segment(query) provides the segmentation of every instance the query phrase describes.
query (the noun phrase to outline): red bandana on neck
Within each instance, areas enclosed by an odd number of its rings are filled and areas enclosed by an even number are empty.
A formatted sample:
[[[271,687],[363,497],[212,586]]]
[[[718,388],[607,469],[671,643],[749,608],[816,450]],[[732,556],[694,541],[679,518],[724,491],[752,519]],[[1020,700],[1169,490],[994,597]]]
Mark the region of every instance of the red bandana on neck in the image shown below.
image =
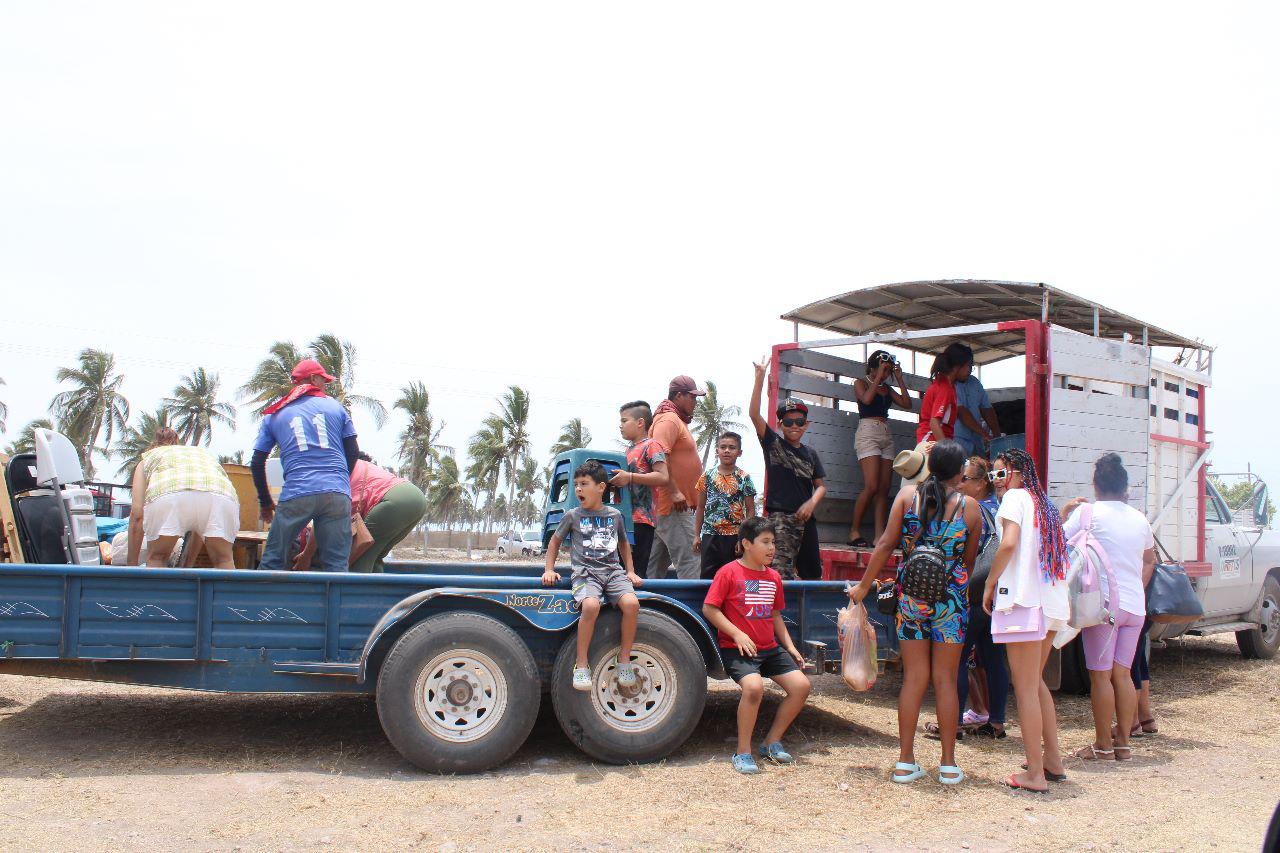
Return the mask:
[[[687,415],[682,411],[670,400],[664,400],[653,414],[656,416],[668,412],[676,413],[681,420],[686,424],[690,423],[692,419],[692,415]]]
[[[324,390],[307,383],[296,384],[287,395],[272,403],[263,410],[264,415],[275,413],[303,396],[315,396],[322,397],[327,396]]]

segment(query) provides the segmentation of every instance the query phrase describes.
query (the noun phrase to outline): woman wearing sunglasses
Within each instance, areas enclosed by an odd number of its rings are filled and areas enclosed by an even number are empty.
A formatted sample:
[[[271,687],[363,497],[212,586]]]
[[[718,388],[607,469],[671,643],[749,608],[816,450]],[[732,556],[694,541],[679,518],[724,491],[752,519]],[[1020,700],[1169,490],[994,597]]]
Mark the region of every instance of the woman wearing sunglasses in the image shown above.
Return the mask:
[[[1058,741],[1055,705],[1042,676],[1055,632],[1065,627],[1070,612],[1066,580],[1067,554],[1059,513],[1041,489],[1033,460],[1024,450],[1014,448],[999,454],[989,475],[1001,502],[996,518],[1001,538],[984,590],[983,609],[992,616],[993,641],[1004,644],[1012,677],[1027,761],[1023,772],[1011,775],[1005,782],[1008,786],[1038,792],[1047,792],[1048,782],[1066,780]]]
[[[1005,738],[1006,710],[1010,681],[1003,648],[995,645],[991,633],[991,619],[981,606],[984,588],[998,543],[995,518],[1000,507],[990,477],[991,464],[985,457],[975,455],[967,459],[959,491],[978,502],[982,516],[982,530],[973,572],[969,582],[969,614],[957,683],[961,733],[996,739]],[[936,722],[925,725],[926,737],[940,737],[940,728]],[[972,679],[967,663],[972,655],[975,662]],[[973,696],[973,709],[965,711],[965,704]],[[985,710],[981,713],[976,710],[980,704]]]

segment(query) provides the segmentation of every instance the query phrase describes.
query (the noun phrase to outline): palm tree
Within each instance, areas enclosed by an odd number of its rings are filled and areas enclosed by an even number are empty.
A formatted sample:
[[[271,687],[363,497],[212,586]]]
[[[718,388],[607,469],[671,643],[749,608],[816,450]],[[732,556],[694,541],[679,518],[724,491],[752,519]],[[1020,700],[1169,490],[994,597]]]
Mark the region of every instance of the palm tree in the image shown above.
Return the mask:
[[[438,523],[443,523],[451,532],[453,523],[465,517],[469,501],[467,486],[461,477],[456,460],[451,456],[445,456],[441,460],[428,496],[428,509],[432,519]]]
[[[15,440],[6,449],[6,454],[12,456],[22,453],[30,453],[35,452],[35,438],[34,433],[36,429],[54,429],[53,423],[47,419],[36,419],[24,426]]]
[[[517,474],[517,499],[511,510],[513,519],[522,526],[536,522],[540,513],[534,496],[546,490],[546,476],[543,470],[539,469],[534,459],[526,458]]]
[[[125,376],[117,373],[114,355],[87,347],[78,354],[79,367],[73,368],[59,368],[55,377],[59,383],[70,382],[74,386],[55,395],[50,407],[68,437],[76,444],[86,477],[93,478],[92,450],[99,449],[106,457],[111,440],[117,431],[124,431],[130,412],[129,403],[120,391]],[[95,448],[100,435],[103,440],[103,448]]]
[[[219,455],[218,460],[220,464],[230,464],[243,465],[247,464],[244,458],[244,450],[241,449],[232,454],[226,455]]]
[[[120,470],[125,473],[127,482],[131,482],[137,465],[145,452],[153,446],[156,431],[162,427],[172,427],[169,411],[162,406],[154,413],[143,412],[140,416],[137,427],[127,424],[113,450],[121,457]]]
[[[552,456],[570,450],[585,448],[590,445],[592,438],[590,431],[584,426],[580,417],[575,417],[566,422],[562,427],[561,433],[557,441],[552,445],[550,452]]]
[[[546,490],[546,481],[545,472],[539,469],[534,459],[526,458],[517,474],[517,497],[531,499],[538,493]]]
[[[528,392],[518,386],[512,385],[499,401],[499,411],[486,419],[486,423],[492,421],[492,425],[500,424],[503,441],[503,461],[505,473],[508,483],[508,505],[514,503],[516,473],[522,459],[529,454],[531,441],[528,432],[528,421],[530,410],[530,399]]]
[[[267,358],[260,362],[253,375],[239,390],[241,397],[249,400],[256,416],[261,417],[266,406],[289,393],[293,387],[291,373],[294,366],[305,357],[315,358],[336,381],[327,386],[326,392],[350,411],[352,405],[360,405],[370,412],[379,428],[386,422],[387,414],[385,406],[376,399],[354,393],[356,352],[353,344],[345,342],[330,334],[323,334],[312,341],[308,350],[301,350],[293,342],[279,341],[272,344]]]
[[[289,393],[293,387],[291,372],[294,366],[306,356],[293,342],[277,341],[271,345],[268,357],[259,363],[252,376],[238,391],[241,398],[246,398],[254,406],[253,413],[260,418],[266,406]]]
[[[468,452],[471,461],[466,471],[466,476],[472,487],[478,509],[487,519],[486,528],[491,527],[491,514],[500,476],[505,462],[506,445],[502,423],[494,415],[486,418],[482,427],[469,441]],[[487,495],[487,500],[482,501],[483,495]]]
[[[172,396],[164,399],[162,406],[173,422],[173,427],[180,435],[182,442],[194,445],[210,445],[214,423],[221,423],[234,429],[236,410],[234,406],[217,400],[220,382],[218,374],[210,374],[202,367],[196,369],[176,386]]]
[[[697,402],[692,419],[693,433],[698,447],[703,449],[702,463],[705,468],[711,450],[715,445],[718,438],[725,431],[744,430],[743,425],[733,419],[741,415],[741,408],[736,405],[721,406],[718,402],[717,388],[715,382],[707,381],[707,393]]]
[[[8,412],[7,405],[0,401],[0,432],[6,431],[6,420]],[[0,377],[0,385],[4,385],[5,381]]]
[[[354,390],[355,380],[356,348],[350,341],[343,341],[331,334],[322,334],[310,343],[311,354],[337,381],[328,386],[327,393],[339,401],[349,412],[353,406],[360,406],[371,414],[377,427],[381,428],[387,420],[387,410],[383,403],[372,397],[356,394]]]
[[[436,427],[430,408],[430,396],[423,382],[412,382],[402,387],[400,398],[393,404],[393,408],[403,410],[408,416],[408,424],[399,437],[399,448],[397,452],[407,478],[425,491],[429,490],[431,472],[439,462],[442,448],[438,442],[444,423]]]

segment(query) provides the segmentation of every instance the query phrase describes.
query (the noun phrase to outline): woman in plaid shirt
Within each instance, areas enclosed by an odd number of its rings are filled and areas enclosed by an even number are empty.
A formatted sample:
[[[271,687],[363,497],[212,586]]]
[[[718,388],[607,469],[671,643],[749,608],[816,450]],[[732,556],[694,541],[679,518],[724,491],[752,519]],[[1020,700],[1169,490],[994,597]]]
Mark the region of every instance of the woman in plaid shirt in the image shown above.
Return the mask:
[[[179,538],[192,534],[203,539],[215,568],[234,569],[232,547],[239,528],[239,503],[234,487],[216,458],[206,449],[179,444],[175,430],[163,426],[156,431],[153,447],[144,453],[136,469],[132,484],[133,505],[130,515],[128,565],[138,566],[144,541],[147,545],[146,566],[164,568]]]

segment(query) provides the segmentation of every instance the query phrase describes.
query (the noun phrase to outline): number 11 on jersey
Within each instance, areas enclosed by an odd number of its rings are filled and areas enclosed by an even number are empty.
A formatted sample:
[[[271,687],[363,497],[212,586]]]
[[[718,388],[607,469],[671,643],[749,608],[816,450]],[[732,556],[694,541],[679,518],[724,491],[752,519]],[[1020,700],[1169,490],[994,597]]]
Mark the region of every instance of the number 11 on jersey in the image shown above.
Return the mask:
[[[297,444],[297,449],[301,452],[307,451],[310,446],[306,435],[305,422],[302,416],[294,416],[289,423]],[[315,444],[322,449],[328,449],[327,425],[323,414],[317,413],[312,416],[311,421],[316,433]]]

